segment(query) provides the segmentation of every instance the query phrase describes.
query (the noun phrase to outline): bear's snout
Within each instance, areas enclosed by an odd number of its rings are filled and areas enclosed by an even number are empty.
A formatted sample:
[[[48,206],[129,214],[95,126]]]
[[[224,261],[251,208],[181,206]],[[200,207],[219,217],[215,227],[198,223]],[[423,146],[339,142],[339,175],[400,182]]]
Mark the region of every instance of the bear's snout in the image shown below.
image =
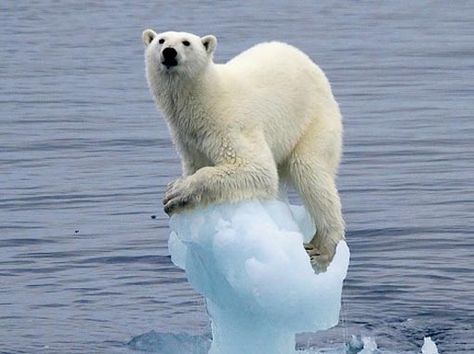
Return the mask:
[[[177,56],[177,52],[174,48],[168,47],[163,50],[163,56],[165,60],[173,59]]]
[[[164,61],[161,63],[168,67],[175,66],[178,64],[176,58],[178,53],[177,52],[174,48],[168,47],[164,49],[163,48],[162,54]]]

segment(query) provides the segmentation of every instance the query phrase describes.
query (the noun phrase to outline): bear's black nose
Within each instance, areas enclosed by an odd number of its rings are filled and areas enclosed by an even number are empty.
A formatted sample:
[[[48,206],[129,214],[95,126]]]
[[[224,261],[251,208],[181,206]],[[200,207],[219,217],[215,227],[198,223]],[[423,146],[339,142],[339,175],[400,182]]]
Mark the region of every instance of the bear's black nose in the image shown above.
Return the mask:
[[[173,48],[168,47],[164,49],[162,53],[165,60],[170,60],[175,59],[177,55],[177,51]]]

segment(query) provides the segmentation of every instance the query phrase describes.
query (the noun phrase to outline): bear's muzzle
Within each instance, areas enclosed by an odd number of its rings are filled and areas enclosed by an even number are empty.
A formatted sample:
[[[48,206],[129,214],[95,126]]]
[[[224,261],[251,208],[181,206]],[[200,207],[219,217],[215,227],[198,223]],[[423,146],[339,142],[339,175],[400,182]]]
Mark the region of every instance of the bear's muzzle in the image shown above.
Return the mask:
[[[166,66],[169,69],[171,67],[179,65],[176,58],[178,53],[177,52],[174,48],[168,47],[163,49],[162,54],[163,59],[162,64]]]

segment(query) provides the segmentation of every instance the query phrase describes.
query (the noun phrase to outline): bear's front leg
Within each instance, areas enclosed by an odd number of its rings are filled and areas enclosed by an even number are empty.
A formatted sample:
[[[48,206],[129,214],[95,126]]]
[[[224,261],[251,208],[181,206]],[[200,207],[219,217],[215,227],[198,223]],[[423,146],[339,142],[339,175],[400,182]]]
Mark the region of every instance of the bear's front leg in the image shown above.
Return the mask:
[[[270,150],[261,134],[254,132],[252,136],[237,135],[232,139],[223,139],[222,144],[217,145],[207,144],[215,149],[208,152],[207,156],[212,165],[203,167],[190,176],[179,179],[169,186],[164,198],[165,212],[170,215],[180,209],[194,207],[199,204],[205,205],[216,202],[234,202],[249,199],[276,197],[278,190],[278,175],[276,165]]]

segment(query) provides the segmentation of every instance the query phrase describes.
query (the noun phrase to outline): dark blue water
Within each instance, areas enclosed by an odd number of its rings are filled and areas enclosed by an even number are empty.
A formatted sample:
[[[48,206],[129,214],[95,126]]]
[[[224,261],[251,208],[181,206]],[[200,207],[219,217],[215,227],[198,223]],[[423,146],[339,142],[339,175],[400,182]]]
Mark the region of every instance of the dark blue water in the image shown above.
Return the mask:
[[[346,282],[342,325],[329,332],[302,338],[303,342],[315,342],[325,346],[339,345],[351,334],[371,335],[384,350],[419,350],[424,335],[432,335],[442,353],[474,353],[474,106],[474,3],[469,1],[365,2],[252,1],[243,5],[233,1],[171,2],[149,2],[138,5],[125,1],[25,1],[0,4],[0,353],[119,353],[131,351],[124,345],[133,337],[151,330],[164,333],[209,334],[203,301],[188,285],[183,274],[172,265],[167,251],[168,221],[160,206],[165,184],[178,175],[180,166],[164,123],[154,107],[145,82],[141,31],[149,26],[158,31],[173,29],[218,36],[217,62],[227,60],[249,46],[264,40],[284,40],[304,50],[326,71],[342,108],[345,125],[345,152],[339,180],[353,262]]]

